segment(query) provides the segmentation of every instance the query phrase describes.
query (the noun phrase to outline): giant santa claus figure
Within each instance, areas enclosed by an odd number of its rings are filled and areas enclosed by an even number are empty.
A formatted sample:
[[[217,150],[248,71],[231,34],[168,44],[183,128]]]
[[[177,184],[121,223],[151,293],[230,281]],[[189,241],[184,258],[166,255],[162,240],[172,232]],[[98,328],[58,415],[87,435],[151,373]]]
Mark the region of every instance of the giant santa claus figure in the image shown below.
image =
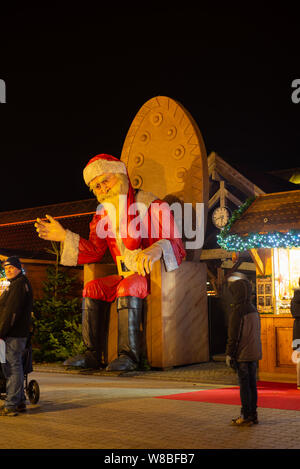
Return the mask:
[[[89,240],[84,239],[77,234],[63,228],[61,224],[50,215],[46,215],[47,221],[37,219],[35,226],[40,237],[46,240],[59,241],[63,244],[60,264],[70,266],[99,262],[108,248],[118,268],[118,274],[96,279],[87,283],[83,291],[82,335],[87,349],[86,354],[70,358],[66,363],[70,365],[91,368],[96,368],[107,365],[103,362],[107,340],[110,302],[117,301],[118,321],[118,357],[106,366],[108,371],[128,371],[138,368],[141,352],[140,329],[143,299],[149,294],[149,275],[155,262],[162,258],[167,272],[176,269],[185,257],[185,251],[168,205],[150,193],[133,190],[124,163],[110,155],[100,154],[90,159],[83,172],[84,180],[99,201],[99,206],[90,224]]]

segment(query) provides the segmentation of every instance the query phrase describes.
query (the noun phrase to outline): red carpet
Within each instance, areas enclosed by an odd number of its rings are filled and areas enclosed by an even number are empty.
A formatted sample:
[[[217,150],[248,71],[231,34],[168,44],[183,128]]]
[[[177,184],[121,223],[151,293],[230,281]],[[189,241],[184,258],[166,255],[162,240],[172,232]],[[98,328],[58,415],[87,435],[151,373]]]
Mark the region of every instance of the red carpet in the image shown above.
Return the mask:
[[[257,383],[258,395],[258,407],[288,410],[295,410],[300,411],[300,390],[297,390],[296,384],[287,383],[265,382],[260,381]],[[234,405],[240,405],[239,387],[233,387],[229,388],[223,388],[190,392],[163,396],[158,396],[158,398],[167,399],[193,401],[210,403]]]

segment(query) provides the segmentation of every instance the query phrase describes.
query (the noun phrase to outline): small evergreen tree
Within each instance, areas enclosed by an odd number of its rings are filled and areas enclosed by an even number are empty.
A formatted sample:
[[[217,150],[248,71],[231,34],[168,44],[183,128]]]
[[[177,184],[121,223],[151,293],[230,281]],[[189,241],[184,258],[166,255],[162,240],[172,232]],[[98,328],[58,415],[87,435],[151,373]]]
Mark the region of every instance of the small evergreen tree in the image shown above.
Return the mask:
[[[74,286],[77,279],[59,266],[59,257],[60,253],[57,244],[52,243],[53,250],[48,251],[56,255],[56,265],[47,267],[47,279],[44,283],[43,292],[43,298],[39,300],[35,300],[33,308],[34,315],[33,322],[34,326],[33,349],[33,357],[35,361],[46,361],[50,362],[64,360],[69,357],[83,352],[85,349],[82,339],[81,328],[81,299],[73,295]]]

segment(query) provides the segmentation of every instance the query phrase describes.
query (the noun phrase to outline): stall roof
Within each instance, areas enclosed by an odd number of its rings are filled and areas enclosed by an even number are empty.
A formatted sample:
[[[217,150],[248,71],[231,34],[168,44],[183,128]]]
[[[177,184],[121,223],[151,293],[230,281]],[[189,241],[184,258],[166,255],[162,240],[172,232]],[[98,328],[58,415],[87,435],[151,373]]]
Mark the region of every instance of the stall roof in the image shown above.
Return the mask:
[[[300,190],[287,192],[259,195],[252,202],[249,198],[233,215],[226,226],[217,236],[218,243],[223,249],[236,252],[261,248],[300,248]]]
[[[285,232],[289,230],[300,230],[300,190],[293,190],[295,191],[273,193],[257,196],[256,198],[244,213],[232,225],[228,233],[233,234],[245,235],[252,232],[261,233],[269,233],[274,231]]]
[[[89,234],[89,224],[97,208],[97,200],[94,198],[84,200],[50,205],[32,208],[4,212],[0,212],[0,254],[7,255],[15,254],[24,257],[39,259],[53,259],[53,255],[48,253],[46,249],[51,249],[51,243],[38,237],[34,225],[36,218],[44,218],[47,213],[59,220],[65,228],[77,233],[83,237],[88,238]]]

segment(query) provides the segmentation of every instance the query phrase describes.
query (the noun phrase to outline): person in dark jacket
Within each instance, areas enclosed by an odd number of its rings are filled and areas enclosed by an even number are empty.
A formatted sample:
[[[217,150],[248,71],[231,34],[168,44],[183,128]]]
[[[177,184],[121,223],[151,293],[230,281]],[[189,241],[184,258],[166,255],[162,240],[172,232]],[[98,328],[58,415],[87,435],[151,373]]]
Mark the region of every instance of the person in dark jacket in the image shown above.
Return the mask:
[[[0,297],[0,338],[5,341],[5,356],[6,362],[1,364],[4,375],[6,379],[6,399],[3,408],[0,413],[1,416],[13,416],[18,415],[18,412],[26,410],[26,401],[24,391],[24,375],[22,357],[30,331],[31,317],[33,298],[32,289],[29,281],[23,273],[20,261],[17,257],[12,256],[6,259],[4,266],[6,277],[10,284],[8,288]]]
[[[293,350],[298,351],[296,362],[297,364],[297,388],[300,389],[300,277],[298,282],[299,288],[294,288],[294,295],[291,301],[291,313],[294,318],[293,331]]]
[[[249,426],[254,423],[258,423],[257,412],[257,386],[256,382],[257,362],[262,356],[262,351],[260,333],[260,317],[255,307],[251,302],[251,283],[246,279],[239,279],[233,277],[229,279],[229,289],[232,296],[231,310],[229,319],[228,334],[226,349],[226,362],[228,366],[232,366],[233,360],[236,365],[236,368],[239,380],[241,404],[242,405],[241,416],[232,420],[232,424],[239,426]]]

